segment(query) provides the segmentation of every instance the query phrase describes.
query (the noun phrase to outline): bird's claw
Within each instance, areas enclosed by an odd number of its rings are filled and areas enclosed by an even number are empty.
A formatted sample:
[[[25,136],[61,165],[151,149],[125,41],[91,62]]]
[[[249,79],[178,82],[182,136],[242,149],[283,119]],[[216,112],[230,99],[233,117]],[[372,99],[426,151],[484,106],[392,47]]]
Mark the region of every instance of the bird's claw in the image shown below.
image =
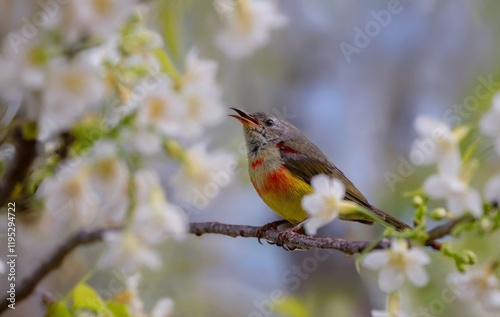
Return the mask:
[[[279,226],[289,222],[286,220],[278,220],[264,225],[258,229],[257,234],[258,243],[262,245],[261,239],[265,237],[265,233],[269,230],[277,230]],[[270,244],[275,244],[275,243],[267,241]]]
[[[296,233],[303,227],[303,223],[300,223],[294,227],[284,230],[278,234],[278,236],[277,240],[275,244],[278,246],[282,247],[285,251],[293,251],[298,249],[302,249],[302,248],[290,245],[286,243],[287,239],[288,241],[291,235]]]

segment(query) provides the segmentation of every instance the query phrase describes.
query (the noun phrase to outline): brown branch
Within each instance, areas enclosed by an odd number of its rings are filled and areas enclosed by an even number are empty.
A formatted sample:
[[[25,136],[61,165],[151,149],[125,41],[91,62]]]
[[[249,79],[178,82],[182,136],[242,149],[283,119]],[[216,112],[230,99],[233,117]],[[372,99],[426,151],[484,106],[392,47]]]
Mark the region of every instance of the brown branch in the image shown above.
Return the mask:
[[[450,221],[442,225],[438,226],[434,228],[428,232],[429,236],[428,242],[430,242],[439,239],[448,235],[452,232],[455,227],[461,223],[466,222],[473,220],[474,219],[470,216],[465,216],[458,218]]]
[[[16,291],[16,304],[29,297],[29,296],[35,289],[38,284],[51,272],[58,268],[66,257],[75,249],[79,246],[103,240],[104,233],[114,230],[121,229],[117,227],[113,228],[108,228],[91,231],[81,231],[68,238],[63,244],[58,247],[48,260],[39,265],[32,274],[20,283],[20,287]],[[0,303],[0,314],[7,309],[10,302],[4,298]]]
[[[304,249],[330,249],[339,251],[348,255],[360,253],[372,244],[370,241],[350,241],[339,238],[328,238],[311,236],[290,232],[284,240],[278,237],[280,231],[271,229],[263,233],[262,239],[266,240],[272,244],[281,244],[282,242],[288,247]],[[200,236],[206,234],[215,234],[224,235],[232,237],[259,238],[258,234],[261,227],[253,226],[224,224],[216,222],[208,222],[204,223],[190,223],[190,233]],[[381,249],[389,247],[389,240],[384,240],[375,246],[375,249]]]
[[[32,294],[38,284],[51,272],[58,268],[69,254],[80,245],[90,244],[95,242],[102,241],[104,234],[109,231],[122,229],[119,227],[114,227],[88,231],[80,231],[69,238],[44,262],[27,278],[20,284],[20,288],[16,292],[16,304],[22,301]],[[280,230],[269,229],[263,233],[262,238],[270,243],[279,245],[284,244],[289,248],[312,249],[329,249],[338,251],[348,255],[352,255],[360,253],[372,245],[372,241],[349,241],[344,239],[338,238],[316,237],[290,232],[284,239],[279,237]],[[254,238],[258,238],[260,227],[256,226],[238,225],[224,224],[216,222],[206,222],[202,223],[190,223],[190,233],[199,236],[207,234],[215,234],[233,237]],[[459,219],[453,220],[443,225],[437,227],[429,231],[429,239],[426,244],[436,249],[439,244],[435,240],[443,237],[449,234],[457,224],[468,219],[467,216]],[[384,239],[373,247],[375,249],[384,249],[390,247],[390,240]],[[6,310],[9,304],[8,300],[3,300],[0,304],[0,313]]]
[[[13,132],[15,141],[15,154],[6,170],[0,183],[0,208],[6,205],[17,184],[23,182],[26,177],[27,176],[31,166],[36,157],[36,147],[37,143],[36,140],[25,140],[23,137],[21,128],[17,128],[17,130]]]

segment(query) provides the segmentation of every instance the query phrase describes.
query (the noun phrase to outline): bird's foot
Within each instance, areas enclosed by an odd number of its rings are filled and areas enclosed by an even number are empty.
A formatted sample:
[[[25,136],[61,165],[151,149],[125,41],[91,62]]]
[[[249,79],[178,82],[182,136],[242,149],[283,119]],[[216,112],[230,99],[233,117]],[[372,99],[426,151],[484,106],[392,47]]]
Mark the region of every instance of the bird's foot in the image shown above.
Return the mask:
[[[265,234],[268,230],[277,230],[279,226],[285,224],[289,222],[286,220],[279,220],[267,224],[260,227],[257,233],[258,242],[261,244],[262,244],[261,239],[264,238]]]
[[[301,248],[287,244],[286,242],[290,237],[293,234],[295,234],[302,229],[305,222],[302,222],[297,225],[291,228],[284,230],[278,234],[278,238],[276,244],[278,246],[280,246],[287,251],[293,251]]]

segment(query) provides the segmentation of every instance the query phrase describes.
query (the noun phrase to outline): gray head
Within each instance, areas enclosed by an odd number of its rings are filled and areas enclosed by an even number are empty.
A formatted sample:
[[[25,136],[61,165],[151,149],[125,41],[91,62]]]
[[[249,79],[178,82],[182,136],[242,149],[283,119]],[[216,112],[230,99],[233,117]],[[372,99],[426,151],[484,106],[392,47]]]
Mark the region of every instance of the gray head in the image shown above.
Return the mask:
[[[304,136],[297,128],[287,121],[268,113],[263,112],[249,113],[237,108],[231,108],[239,114],[237,115],[229,115],[239,120],[243,125],[245,139],[249,153],[254,153],[261,149],[275,146],[280,142]]]

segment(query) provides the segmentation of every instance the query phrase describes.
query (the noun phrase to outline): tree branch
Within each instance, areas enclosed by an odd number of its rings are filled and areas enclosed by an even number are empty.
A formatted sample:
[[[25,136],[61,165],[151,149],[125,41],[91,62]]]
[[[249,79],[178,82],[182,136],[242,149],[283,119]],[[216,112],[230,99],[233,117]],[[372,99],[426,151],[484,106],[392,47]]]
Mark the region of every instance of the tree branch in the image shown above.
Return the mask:
[[[6,205],[10,196],[15,188],[16,184],[21,183],[27,176],[32,164],[36,157],[36,147],[37,143],[36,140],[25,140],[23,137],[21,128],[17,128],[17,130],[13,132],[15,141],[15,154],[6,170],[0,183],[0,208]]]
[[[75,249],[79,246],[89,244],[103,240],[104,234],[107,232],[121,229],[121,227],[114,227],[100,229],[93,231],[80,231],[70,237],[60,246],[55,251],[48,260],[44,262],[27,278],[22,282],[16,292],[16,303],[21,302],[32,294],[38,284],[51,272],[58,268],[66,257]],[[287,247],[305,249],[327,249],[339,251],[347,255],[352,255],[360,253],[372,245],[372,241],[350,241],[339,238],[315,237],[291,232],[283,239],[279,237],[280,230],[270,229],[263,233],[262,238],[272,244],[279,244],[284,243]],[[199,236],[207,234],[215,234],[233,237],[258,238],[260,227],[256,226],[238,225],[224,224],[216,222],[206,222],[202,223],[190,223],[190,233]],[[429,231],[429,239],[426,245],[436,248],[435,245],[439,245],[435,240],[443,237],[449,234],[457,224],[470,218],[464,217],[448,222]],[[390,247],[390,241],[385,239],[374,246],[374,249],[384,249]],[[6,310],[9,304],[8,300],[3,300],[0,304],[0,313]]]
[[[450,234],[457,225],[464,222],[472,221],[473,219],[471,216],[467,215],[456,219],[454,219],[442,225],[436,227],[428,232],[429,236],[428,242],[436,240],[446,236]]]
[[[339,251],[348,255],[360,253],[373,243],[369,241],[350,241],[339,238],[334,238],[316,237],[290,232],[284,240],[278,237],[280,231],[271,229],[264,232],[262,238],[272,244],[279,244],[283,242],[286,246],[303,249],[330,249]],[[204,223],[190,223],[190,233],[200,236],[206,234],[215,234],[224,235],[232,237],[257,238],[261,227],[256,226],[238,225],[224,224],[216,222],[208,222]],[[389,247],[389,240],[384,240],[375,246],[375,249],[381,249]]]
[[[58,247],[48,260],[39,265],[32,274],[19,284],[21,286],[16,291],[16,304],[29,297],[39,283],[51,272],[58,268],[66,257],[75,249],[79,246],[96,242],[102,240],[105,233],[114,230],[119,230],[119,227],[100,229],[93,231],[80,231],[68,238],[63,244]],[[10,302],[4,298],[0,303],[0,314],[7,309]]]

